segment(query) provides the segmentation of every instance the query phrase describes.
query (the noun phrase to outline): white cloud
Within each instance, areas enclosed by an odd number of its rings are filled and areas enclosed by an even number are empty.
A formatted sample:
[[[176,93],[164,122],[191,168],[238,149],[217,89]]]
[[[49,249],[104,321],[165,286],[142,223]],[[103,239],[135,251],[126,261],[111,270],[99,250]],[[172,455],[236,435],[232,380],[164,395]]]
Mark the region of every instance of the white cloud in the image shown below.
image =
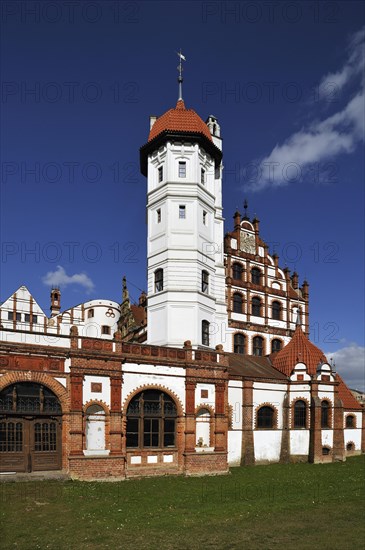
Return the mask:
[[[325,354],[328,359],[333,358],[335,365],[335,369],[345,381],[350,388],[365,391],[365,348],[355,343],[351,343],[351,344],[334,352]]]
[[[314,120],[304,128],[288,137],[282,144],[277,144],[269,154],[257,162],[258,168],[255,178],[248,183],[251,190],[260,190],[270,185],[278,187],[303,180],[306,174],[321,163],[334,159],[338,154],[349,154],[354,151],[359,142],[364,140],[364,123],[365,117],[364,106],[365,102],[363,81],[344,108],[323,120]],[[356,75],[363,70],[363,56],[365,29],[364,28],[352,37],[349,49],[349,60],[339,72],[326,75],[322,80],[320,86],[326,86],[330,82],[335,83],[339,90]]]
[[[78,273],[71,275],[67,275],[65,269],[61,266],[57,266],[56,271],[49,271],[46,275],[42,277],[42,281],[45,285],[59,287],[63,286],[63,287],[74,284],[75,285],[79,285],[85,288],[88,293],[92,292],[95,286],[92,280],[84,273]]]

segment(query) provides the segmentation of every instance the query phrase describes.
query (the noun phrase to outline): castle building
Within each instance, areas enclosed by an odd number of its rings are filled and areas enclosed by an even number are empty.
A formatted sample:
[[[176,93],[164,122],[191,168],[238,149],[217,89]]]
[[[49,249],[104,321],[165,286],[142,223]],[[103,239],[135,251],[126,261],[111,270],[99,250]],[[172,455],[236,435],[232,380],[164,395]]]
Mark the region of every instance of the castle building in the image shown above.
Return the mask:
[[[149,137],[140,150],[141,172],[147,177],[147,250],[148,268],[147,295],[142,293],[138,304],[131,304],[126,278],[123,282],[122,303],[106,300],[91,300],[62,312],[60,288],[51,289],[50,317],[46,315],[24,285],[0,305],[0,474],[58,470],[78,479],[123,479],[137,476],[175,474],[198,475],[227,473],[229,466],[291,461],[329,462],[365,451],[365,416],[363,407],[355,398],[323,354],[309,339],[309,285],[305,280],[300,287],[297,274],[279,266],[279,257],[270,254],[259,234],[259,220],[236,211],[232,230],[225,235],[222,208],[222,139],[218,120],[210,115],[205,123],[194,110],[186,108],[182,96],[180,71],[178,104],[159,117],[151,117]]]

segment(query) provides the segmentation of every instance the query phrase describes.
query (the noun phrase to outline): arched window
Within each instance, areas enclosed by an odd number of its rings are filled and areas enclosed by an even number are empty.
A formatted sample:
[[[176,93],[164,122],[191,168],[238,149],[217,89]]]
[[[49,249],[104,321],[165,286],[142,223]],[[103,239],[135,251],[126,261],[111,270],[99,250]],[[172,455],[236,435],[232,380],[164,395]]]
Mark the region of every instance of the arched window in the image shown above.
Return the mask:
[[[99,451],[105,449],[105,411],[101,406],[97,404],[92,404],[86,411],[86,449],[89,451]]]
[[[305,401],[301,400],[297,400],[295,403],[294,408],[294,428],[306,428],[306,419],[307,409]]]
[[[274,426],[274,410],[272,407],[268,406],[264,406],[259,408],[257,412],[257,428],[272,429]]]
[[[208,409],[203,408],[198,411],[196,418],[196,447],[210,447],[210,422],[211,418],[210,413]]]
[[[272,353],[280,351],[282,347],[282,341],[279,339],[273,339],[271,345],[271,351]]]
[[[257,336],[253,338],[253,355],[258,356],[263,356],[264,345],[264,341],[262,337],[258,336]]]
[[[272,319],[276,320],[280,320],[281,318],[281,303],[277,301],[273,301],[272,304]]]
[[[234,353],[239,354],[244,354],[245,352],[245,336],[242,334],[235,334],[234,337]]]
[[[177,411],[176,406],[172,398],[165,393],[158,390],[145,390],[133,397],[130,402],[127,411],[127,428],[126,432],[127,442],[127,447],[132,448],[147,448],[154,447],[159,448],[174,447],[176,438],[176,425]]]
[[[257,297],[253,297],[255,298],[252,298],[252,315],[255,316],[261,316],[261,299]]]
[[[202,323],[202,344],[206,346],[209,346],[209,327],[210,325],[208,321],[207,320],[203,320]]]
[[[346,416],[346,428],[355,428],[355,417],[353,415],[350,415]]]
[[[260,285],[261,283],[261,273],[260,269],[256,268],[252,268],[251,271],[251,281],[253,284]]]
[[[234,293],[233,298],[233,311],[236,313],[242,313],[243,309],[243,302],[242,295],[239,293]]]
[[[321,427],[324,428],[328,428],[329,426],[329,414],[330,406],[328,401],[327,400],[323,400],[321,404]]]
[[[242,278],[242,265],[239,263],[235,262],[232,266],[232,275],[233,279],[237,280],[241,280]]]
[[[350,452],[355,450],[354,443],[352,442],[348,442],[350,443],[347,443],[346,447],[346,451]]]
[[[201,289],[202,292],[208,294],[209,286],[209,274],[207,271],[203,270],[202,272]]]
[[[159,292],[163,290],[163,269],[157,269],[154,274],[155,278],[155,292]]]

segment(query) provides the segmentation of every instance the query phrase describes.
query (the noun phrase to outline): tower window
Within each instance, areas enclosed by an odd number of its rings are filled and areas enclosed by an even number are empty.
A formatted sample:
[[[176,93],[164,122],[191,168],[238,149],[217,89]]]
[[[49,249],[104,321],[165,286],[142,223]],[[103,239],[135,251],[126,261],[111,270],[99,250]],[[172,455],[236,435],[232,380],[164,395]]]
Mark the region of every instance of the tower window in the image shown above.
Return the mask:
[[[272,353],[277,352],[281,350],[282,344],[281,340],[277,339],[273,339],[271,345],[271,351]]]
[[[263,352],[264,342],[262,337],[258,336],[257,336],[253,338],[253,355],[256,356],[263,356]]]
[[[184,205],[179,205],[179,219],[185,219],[186,217],[186,206]]]
[[[245,336],[242,334],[235,334],[234,337],[234,353],[239,354],[244,354],[245,352]]]
[[[203,168],[201,168],[201,184],[203,184],[204,186],[205,182],[205,169]]]
[[[261,271],[257,268],[253,268],[251,271],[251,283],[259,285],[261,282]]]
[[[236,263],[233,264],[232,269],[232,273],[233,279],[237,280],[241,280],[242,278],[242,266],[241,264],[236,262]]]
[[[163,290],[163,270],[161,269],[159,269],[155,271],[155,292],[159,292]]]
[[[252,315],[255,316],[261,316],[261,302],[260,298],[256,297],[255,296],[252,300]]]
[[[202,281],[201,290],[202,292],[207,294],[209,289],[209,274],[207,271],[203,270],[202,273]]]
[[[101,331],[103,335],[110,335],[111,331],[110,327],[106,325],[104,325],[101,327]]]
[[[88,318],[93,318],[94,316],[94,309],[92,308],[88,310]]]
[[[163,168],[161,165],[158,169],[158,182],[162,182],[163,180]]]
[[[179,178],[185,178],[186,176],[186,162],[184,161],[179,161],[179,173],[178,171]]]
[[[348,415],[346,418],[346,428],[355,428],[355,417],[352,415]]]
[[[279,320],[281,319],[281,306],[280,302],[276,301],[275,300],[272,304],[272,319]]]
[[[209,327],[210,325],[208,321],[204,320],[202,322],[202,344],[206,346],[209,346]]]
[[[157,209],[156,212],[157,223],[160,223],[161,221],[161,209]]]
[[[234,293],[233,298],[233,311],[236,313],[242,313],[243,306],[243,302],[242,295],[238,293]]]
[[[203,211],[203,225],[207,225],[207,212],[205,211]]]

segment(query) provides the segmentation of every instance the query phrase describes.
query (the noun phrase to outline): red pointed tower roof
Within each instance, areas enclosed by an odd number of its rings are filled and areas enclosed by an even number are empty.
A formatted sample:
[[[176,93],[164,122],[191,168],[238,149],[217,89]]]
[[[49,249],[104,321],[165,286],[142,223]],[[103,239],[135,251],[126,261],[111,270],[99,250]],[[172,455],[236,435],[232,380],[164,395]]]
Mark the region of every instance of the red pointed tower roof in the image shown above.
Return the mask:
[[[193,109],[186,109],[183,99],[179,99],[175,108],[170,109],[158,118],[151,128],[148,139],[148,143],[151,141],[162,133],[166,131],[182,133],[201,134],[212,142],[211,134],[207,125]]]
[[[303,332],[300,326],[298,325],[291,340],[282,350],[278,352],[272,360],[274,367],[288,376],[290,375],[296,363],[301,362],[306,365],[308,374],[316,374],[316,370],[319,363],[327,362],[326,357],[320,349],[310,342]]]

